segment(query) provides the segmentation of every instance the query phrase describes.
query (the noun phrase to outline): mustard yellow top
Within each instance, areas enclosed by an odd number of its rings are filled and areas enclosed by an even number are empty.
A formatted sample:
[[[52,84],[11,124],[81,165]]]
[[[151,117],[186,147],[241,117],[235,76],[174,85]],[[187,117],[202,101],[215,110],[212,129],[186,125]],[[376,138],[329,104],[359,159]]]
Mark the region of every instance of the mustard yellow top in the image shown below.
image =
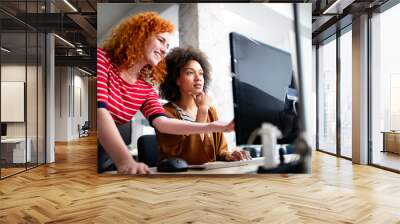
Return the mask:
[[[214,133],[204,134],[204,141],[201,140],[200,134],[182,135],[178,135],[166,134],[156,131],[158,143],[160,147],[160,153],[161,159],[172,157],[178,157],[184,159],[189,164],[200,164],[212,161],[221,160],[232,160],[232,157],[228,151],[228,147],[227,142],[222,133]],[[171,102],[164,105],[165,112],[168,117],[182,120],[181,113],[177,111],[177,109]],[[214,107],[210,107],[208,111],[207,122],[212,122],[218,120],[218,116]]]

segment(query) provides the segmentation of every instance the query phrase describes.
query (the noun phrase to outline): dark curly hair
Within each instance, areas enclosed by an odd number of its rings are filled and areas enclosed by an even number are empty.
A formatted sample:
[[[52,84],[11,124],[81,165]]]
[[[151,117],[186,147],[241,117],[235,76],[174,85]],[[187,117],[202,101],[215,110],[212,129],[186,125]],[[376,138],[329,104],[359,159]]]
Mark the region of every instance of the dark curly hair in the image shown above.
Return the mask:
[[[210,75],[211,71],[211,67],[209,63],[206,55],[201,51],[192,47],[176,47],[171,50],[166,57],[167,74],[164,80],[160,86],[160,96],[165,99],[169,101],[175,102],[180,99],[181,95],[180,92],[179,87],[176,83],[178,78],[179,78],[181,69],[191,60],[197,61],[201,66],[203,70],[204,84],[203,91],[207,91],[211,79]]]
[[[139,59],[144,58],[144,47],[151,37],[157,34],[165,32],[173,33],[174,29],[174,25],[170,22],[164,19],[156,12],[143,12],[130,17],[122,22],[114,29],[112,33],[104,43],[102,47],[111,57],[111,61],[119,67],[123,67],[127,68],[135,63]],[[146,66],[140,73],[139,78],[143,79],[150,74],[151,77],[156,84],[162,81],[166,73],[164,60],[161,60],[157,66]]]

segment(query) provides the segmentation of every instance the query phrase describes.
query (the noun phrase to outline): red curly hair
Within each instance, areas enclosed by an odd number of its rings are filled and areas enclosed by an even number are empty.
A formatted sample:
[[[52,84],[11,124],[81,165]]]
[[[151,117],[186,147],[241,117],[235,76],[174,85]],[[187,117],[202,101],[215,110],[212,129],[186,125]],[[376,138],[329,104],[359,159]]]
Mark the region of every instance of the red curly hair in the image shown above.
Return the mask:
[[[122,22],[118,27],[114,29],[112,33],[104,43],[102,48],[111,56],[111,61],[121,68],[128,68],[134,64],[138,60],[144,58],[144,48],[151,37],[157,34],[167,32],[172,33],[174,30],[174,25],[170,22],[162,18],[155,12],[143,12],[129,18]],[[150,78],[153,83],[161,83],[166,74],[166,70],[165,59],[162,59],[157,66],[146,65],[140,72],[139,79],[145,79]]]

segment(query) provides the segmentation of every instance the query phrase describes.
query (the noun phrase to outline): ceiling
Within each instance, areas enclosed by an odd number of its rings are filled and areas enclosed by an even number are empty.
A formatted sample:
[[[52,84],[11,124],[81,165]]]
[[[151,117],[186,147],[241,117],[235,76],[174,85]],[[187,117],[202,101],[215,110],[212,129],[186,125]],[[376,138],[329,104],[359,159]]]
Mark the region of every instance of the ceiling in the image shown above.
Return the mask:
[[[390,0],[312,0],[313,7],[312,26],[312,30],[313,44],[317,44],[336,33],[336,31],[344,28],[352,23],[352,19],[364,13],[372,12]]]
[[[11,53],[7,54],[8,58],[16,58],[28,55],[28,58],[43,47],[41,43],[38,43],[36,33],[49,32],[56,33],[60,38],[55,38],[56,65],[71,65],[84,67],[95,73],[96,52],[97,24],[97,3],[118,3],[135,2],[131,0],[28,0],[0,0],[0,27],[2,31],[1,44],[9,49],[13,49]],[[312,3],[312,36],[314,44],[318,43],[325,38],[335,33],[338,28],[346,26],[351,23],[353,17],[365,12],[377,8],[389,0],[300,0],[295,2]],[[148,1],[150,0],[142,0],[139,2],[167,2],[163,0]],[[282,0],[270,0],[269,3],[278,2],[282,3]],[[25,31],[29,34],[25,38]],[[113,17],[108,19],[113,22]],[[256,0],[250,2],[262,2]],[[123,7],[119,11],[124,12]],[[69,44],[62,40],[66,40]],[[3,51],[1,55],[5,55]],[[35,35],[28,33],[35,33]]]
[[[37,53],[45,46],[37,41],[43,39],[37,37],[40,33],[47,32],[55,33],[59,36],[55,38],[55,45],[56,65],[69,65],[81,67],[95,74],[96,54],[96,37],[97,19],[96,0],[70,0],[66,1],[62,0],[1,0],[0,5],[0,25],[2,32],[2,45],[12,51],[6,54],[2,50],[3,61],[5,60],[17,62],[25,59],[30,60],[38,55]]]

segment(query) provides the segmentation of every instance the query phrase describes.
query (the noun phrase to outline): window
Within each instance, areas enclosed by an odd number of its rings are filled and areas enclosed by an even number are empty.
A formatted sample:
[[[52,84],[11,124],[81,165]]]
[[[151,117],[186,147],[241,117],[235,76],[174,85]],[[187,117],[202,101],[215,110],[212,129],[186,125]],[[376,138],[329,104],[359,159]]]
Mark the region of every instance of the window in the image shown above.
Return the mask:
[[[351,25],[345,29],[340,37],[340,155],[345,157],[352,158],[352,38]]]
[[[45,163],[45,65],[45,35],[31,26],[28,26],[23,22],[1,11],[0,16],[4,20],[9,22],[1,24],[0,39],[1,52],[0,63],[1,74],[0,79],[1,83],[0,88],[3,96],[15,93],[16,99],[13,106],[19,109],[13,110],[3,102],[0,106],[0,111],[9,117],[3,116],[1,119],[2,125],[6,124],[8,132],[4,135],[0,145],[0,178],[4,178],[11,175],[18,173]],[[40,6],[44,5],[45,1],[36,1],[32,2],[22,1],[8,1],[1,5],[20,10],[19,16],[29,15],[25,13],[38,13],[42,10]]]
[[[372,164],[381,166],[396,170],[400,170],[400,132],[395,132],[400,130],[400,104],[398,99],[400,94],[400,67],[399,58],[400,46],[399,42],[400,38],[400,33],[397,28],[400,20],[400,5],[398,4],[393,7],[379,14],[375,14],[371,19],[371,85],[371,100],[370,98],[371,109],[370,114],[372,123],[370,128],[372,144]]]
[[[318,95],[318,149],[324,151],[332,153],[336,153],[336,42],[335,37],[332,37],[332,40],[324,44],[319,46],[318,51]]]

